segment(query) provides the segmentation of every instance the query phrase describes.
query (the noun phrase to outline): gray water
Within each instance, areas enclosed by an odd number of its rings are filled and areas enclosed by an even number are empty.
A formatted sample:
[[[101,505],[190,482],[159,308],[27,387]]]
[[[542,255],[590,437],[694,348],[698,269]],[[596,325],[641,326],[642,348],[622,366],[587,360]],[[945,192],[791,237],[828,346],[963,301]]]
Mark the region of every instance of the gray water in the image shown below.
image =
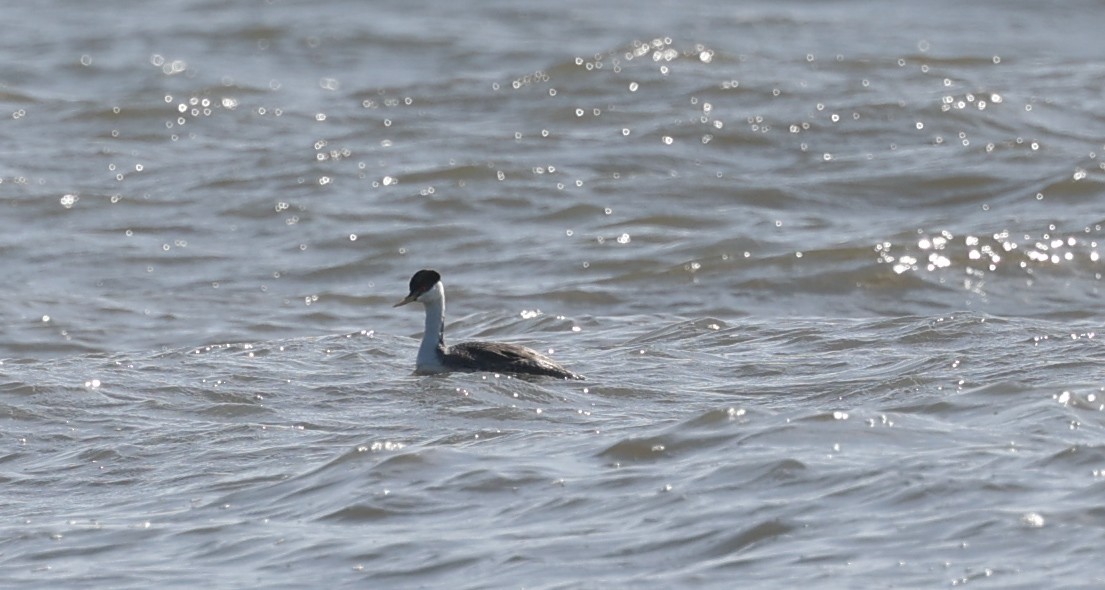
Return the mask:
[[[369,587],[516,588],[1093,587],[1105,584],[1099,549],[1105,541],[1105,350],[1100,343],[1105,131],[1105,18],[1100,3],[936,2],[915,5],[854,2],[648,3],[74,2],[57,1],[7,7],[0,42],[0,445],[0,580],[20,588]],[[449,339],[491,339],[531,345],[589,378],[579,383],[491,374],[412,375],[422,310],[393,307],[419,268],[437,268],[449,289]]]

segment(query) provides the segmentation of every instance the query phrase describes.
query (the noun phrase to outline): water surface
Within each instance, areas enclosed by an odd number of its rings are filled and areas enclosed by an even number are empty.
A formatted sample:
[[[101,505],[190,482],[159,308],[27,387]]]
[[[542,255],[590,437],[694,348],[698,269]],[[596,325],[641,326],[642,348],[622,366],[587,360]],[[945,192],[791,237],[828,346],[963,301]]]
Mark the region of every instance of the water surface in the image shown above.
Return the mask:
[[[585,4],[223,3],[182,0],[151,6],[54,2],[11,10],[0,50],[0,241],[6,296],[0,299],[1,572],[19,587],[454,587],[472,588],[898,586],[1080,587],[1102,584],[1100,491],[1105,465],[1100,319],[1104,54],[1096,3],[953,3],[887,7],[858,2]],[[534,346],[590,378],[582,384],[487,374],[412,376],[421,310],[392,307],[420,267],[441,270],[449,290],[449,339],[496,339]]]

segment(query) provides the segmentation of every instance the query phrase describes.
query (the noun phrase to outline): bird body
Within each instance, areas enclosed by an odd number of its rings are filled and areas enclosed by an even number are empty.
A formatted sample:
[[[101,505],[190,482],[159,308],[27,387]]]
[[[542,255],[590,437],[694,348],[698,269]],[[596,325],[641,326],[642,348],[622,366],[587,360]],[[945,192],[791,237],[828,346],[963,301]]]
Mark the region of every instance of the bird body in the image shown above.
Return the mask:
[[[467,342],[448,347],[444,341],[445,294],[440,274],[432,270],[420,270],[411,278],[409,295],[394,306],[396,307],[417,301],[424,305],[426,313],[424,332],[416,360],[416,373],[438,373],[456,371],[474,372],[478,371],[538,375],[569,379],[584,379],[581,375],[576,374],[560,365],[548,357],[526,347],[507,343],[485,342]]]

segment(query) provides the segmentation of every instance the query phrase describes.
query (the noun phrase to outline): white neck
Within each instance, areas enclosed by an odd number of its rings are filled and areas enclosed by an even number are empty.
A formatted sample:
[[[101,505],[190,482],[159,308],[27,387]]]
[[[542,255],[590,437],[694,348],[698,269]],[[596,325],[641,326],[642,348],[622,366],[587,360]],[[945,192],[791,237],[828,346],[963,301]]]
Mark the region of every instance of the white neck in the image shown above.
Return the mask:
[[[444,328],[445,300],[443,287],[440,282],[433,287],[434,292],[423,295],[419,300],[424,305],[426,313],[424,330],[415,365],[420,369],[441,366],[438,349],[444,347]]]

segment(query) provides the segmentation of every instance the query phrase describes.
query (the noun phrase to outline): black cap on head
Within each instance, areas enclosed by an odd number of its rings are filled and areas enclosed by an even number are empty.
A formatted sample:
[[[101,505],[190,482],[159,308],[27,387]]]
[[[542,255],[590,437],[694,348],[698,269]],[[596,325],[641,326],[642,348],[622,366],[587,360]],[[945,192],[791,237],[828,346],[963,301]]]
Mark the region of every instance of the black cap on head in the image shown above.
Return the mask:
[[[410,280],[409,286],[411,295],[420,294],[424,293],[434,286],[441,278],[439,273],[434,270],[423,269],[415,273]]]

